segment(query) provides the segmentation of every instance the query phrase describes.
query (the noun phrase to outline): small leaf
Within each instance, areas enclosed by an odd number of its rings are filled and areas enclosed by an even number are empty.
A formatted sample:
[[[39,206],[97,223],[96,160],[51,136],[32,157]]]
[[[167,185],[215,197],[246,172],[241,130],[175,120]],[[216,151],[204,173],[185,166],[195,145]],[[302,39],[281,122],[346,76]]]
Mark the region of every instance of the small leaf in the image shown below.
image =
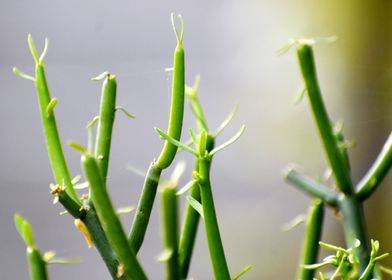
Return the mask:
[[[69,141],[67,144],[72,148],[78,151],[82,154],[86,154],[87,152],[85,148],[80,144],[76,142],[72,141]]]
[[[88,129],[96,125],[99,120],[99,116],[95,116],[87,125],[86,128],[88,128]]]
[[[226,119],[220,124],[215,133],[215,137],[216,137],[230,124],[237,112],[239,108],[239,104],[236,104],[233,108],[232,110]]]
[[[198,152],[188,146],[185,145],[169,136],[170,135],[165,134],[162,130],[156,127],[155,129],[157,132],[161,137],[163,139],[178,147],[191,153],[195,155],[196,156],[198,156]]]
[[[79,219],[75,219],[74,222],[75,227],[82,233],[85,238],[85,239],[87,243],[88,248],[91,248],[93,243],[92,237],[91,236],[87,228],[83,222]]]
[[[116,212],[118,216],[119,215],[128,214],[132,212],[135,208],[132,206],[128,206],[130,207],[126,207],[118,208]]]
[[[89,187],[89,183],[87,182],[88,181],[84,182],[77,184],[74,185],[74,189],[79,189],[77,190],[85,189]]]
[[[188,202],[196,212],[198,212],[200,216],[204,219],[204,216],[202,204],[191,196],[189,194],[186,199],[187,199]]]
[[[53,116],[55,106],[58,104],[58,100],[56,98],[52,98],[48,104],[46,108],[47,117]]]
[[[72,177],[72,181],[71,181],[73,185],[74,185],[80,182],[81,178],[81,175],[76,175],[73,179]]]
[[[136,116],[130,113],[124,108],[120,106],[118,106],[114,109],[117,111],[121,111],[122,112],[128,117],[132,119],[135,119],[136,117]]]
[[[300,225],[304,223],[306,219],[306,215],[302,214],[295,216],[291,221],[290,221],[282,226],[282,231],[286,232],[291,230]]]
[[[232,280],[237,280],[249,271],[252,267],[252,265],[249,265],[247,266],[234,277],[233,276]]]
[[[45,38],[44,48],[39,58],[39,63],[43,63],[42,62],[46,55],[48,49],[49,43],[49,42],[48,38]]]
[[[296,105],[300,103],[303,99],[306,94],[307,90],[305,86],[303,85],[301,89],[298,92],[295,99],[295,103]]]
[[[213,149],[210,153],[211,156],[223,149],[237,141],[241,136],[245,130],[245,126],[243,125],[240,129],[236,134],[236,135],[229,140],[223,144]]]
[[[198,180],[192,180],[189,182],[176,193],[177,195],[181,195],[185,193],[194,186],[194,184],[198,182]]]
[[[26,220],[24,220],[22,228],[23,237],[25,241],[28,246],[32,247],[36,246],[34,244],[32,231],[31,226]]]
[[[17,214],[15,214],[14,217],[15,227],[16,225],[17,230],[22,238],[23,238],[23,225],[24,221],[21,215]]]
[[[18,68],[14,67],[13,70],[14,74],[23,79],[29,80],[34,82],[36,81],[34,77],[31,76],[20,71]]]
[[[157,260],[159,262],[166,262],[171,259],[171,256],[172,258],[174,252],[172,251],[174,250],[166,249],[158,255]]]
[[[95,81],[99,81],[106,78],[109,74],[110,76],[110,73],[106,71],[93,78],[91,80]]]

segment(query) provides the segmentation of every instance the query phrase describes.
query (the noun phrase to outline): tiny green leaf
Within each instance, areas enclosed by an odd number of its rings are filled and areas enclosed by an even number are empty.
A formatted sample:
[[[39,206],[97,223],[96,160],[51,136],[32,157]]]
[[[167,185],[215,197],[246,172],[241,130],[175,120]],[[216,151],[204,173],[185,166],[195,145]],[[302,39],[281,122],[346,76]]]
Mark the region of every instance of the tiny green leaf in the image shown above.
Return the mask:
[[[236,134],[235,136],[234,136],[229,140],[223,144],[213,149],[210,153],[211,156],[223,149],[237,141],[241,136],[245,130],[245,127],[244,124]]]
[[[225,120],[220,124],[215,133],[215,137],[217,137],[231,122],[235,116],[239,108],[239,104],[236,104],[233,108],[232,110]]]
[[[187,151],[196,156],[198,156],[198,152],[188,146],[185,145],[178,141],[166,134],[160,129],[156,127],[155,129],[157,132],[161,137],[163,139],[180,148]]]
[[[249,271],[252,267],[252,265],[249,265],[247,266],[242,270],[234,277],[233,276],[232,280],[237,280]]]
[[[181,195],[185,193],[190,189],[192,188],[194,184],[198,182],[198,180],[192,180],[189,182],[176,193],[177,195]]]
[[[121,111],[122,112],[128,117],[132,119],[135,119],[136,117],[136,116],[130,113],[124,108],[122,106],[118,106],[114,109],[117,111]]]
[[[91,80],[95,81],[99,81],[106,78],[109,74],[110,75],[111,74],[107,71],[104,72],[93,78]]]
[[[18,68],[15,67],[11,70],[13,70],[14,74],[23,79],[29,80],[35,82],[36,80],[35,78],[31,76],[20,71]]]
[[[35,247],[34,246],[33,236],[31,226],[26,220],[24,220],[22,228],[23,237],[27,245],[31,247]]]
[[[160,253],[157,258],[157,261],[160,262],[166,262],[171,259],[171,258],[173,254],[173,250],[166,249]]]
[[[203,207],[202,206],[198,201],[191,196],[188,195],[186,198],[188,202],[194,209],[194,210],[198,212],[200,216],[204,219]]]
[[[54,109],[57,104],[58,104],[58,100],[56,98],[52,98],[48,104],[46,108],[46,112],[48,117],[53,116],[54,112]]]

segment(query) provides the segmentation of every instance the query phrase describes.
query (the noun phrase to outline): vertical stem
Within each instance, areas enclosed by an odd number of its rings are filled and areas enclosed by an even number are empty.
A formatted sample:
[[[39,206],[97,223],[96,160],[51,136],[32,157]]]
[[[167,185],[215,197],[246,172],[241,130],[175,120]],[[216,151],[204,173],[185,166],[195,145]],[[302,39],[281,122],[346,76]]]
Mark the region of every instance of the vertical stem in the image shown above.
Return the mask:
[[[73,187],[67,165],[65,160],[59,135],[54,113],[47,112],[47,107],[51,99],[47,83],[43,64],[39,62],[36,66],[36,79],[35,83],[38,96],[46,144],[53,173],[53,174],[58,185],[65,185],[65,190],[70,197],[76,201],[80,201]]]
[[[190,264],[196,237],[200,216],[198,212],[190,205],[187,202],[184,218],[184,220],[180,237],[179,250],[180,276],[185,279],[188,275]],[[192,187],[189,195],[196,200],[201,203],[200,188],[199,184],[195,183]],[[215,144],[215,140],[212,135],[208,134],[207,138],[206,149],[208,152],[212,150]],[[195,172],[199,173],[199,161],[200,160],[196,159],[194,169]],[[196,103],[199,111],[202,115],[202,111],[203,112],[199,103]],[[199,124],[200,129],[207,127],[205,123],[204,125]]]
[[[87,211],[86,217],[82,220],[86,226],[93,240],[93,243],[100,254],[107,268],[113,279],[118,280],[126,280],[125,276],[118,277],[117,274],[119,263],[114,252],[107,239],[103,229],[96,213],[94,209]]]
[[[298,279],[305,280],[312,280],[314,275],[315,270],[309,269],[304,268],[304,265],[315,264],[317,261],[319,249],[319,242],[321,239],[323,222],[324,218],[324,207],[323,202],[317,199],[313,199],[308,215],[306,222],[306,226],[303,246],[302,257],[300,264],[300,268],[298,272]]]
[[[36,249],[32,247],[28,246],[26,252],[28,260],[30,271],[30,279],[33,280],[47,280],[48,278],[46,263],[43,259],[41,253]]]
[[[312,47],[307,44],[301,44],[297,51],[301,70],[306,86],[306,88],[312,110],[324,148],[326,152],[328,160],[336,180],[337,184],[342,192],[348,195],[353,193],[353,188],[347,164],[345,163],[341,153],[336,139],[333,133],[333,130],[325,107],[321,96],[321,92],[318,83],[314,60]]]
[[[99,119],[97,131],[95,151],[95,156],[98,161],[98,166],[105,184],[108,171],[109,159],[111,143],[113,125],[115,117],[116,97],[116,91],[117,85],[116,81],[115,76],[111,74],[107,74],[104,82],[102,87],[102,91],[100,109]]]
[[[180,276],[185,280],[189,271],[190,263],[192,255],[196,237],[200,216],[194,208],[188,204],[187,204],[184,217],[184,220],[181,233],[179,247]],[[197,201],[201,202],[200,192],[200,188],[199,184],[195,183],[192,188],[189,195]]]
[[[208,242],[209,250],[215,277],[216,280],[230,280],[230,275],[225,256],[222,242],[219,230],[218,222],[215,209],[211,187],[210,180],[210,167],[211,161],[207,158],[201,158],[199,167],[201,180],[200,183],[200,188],[201,198],[203,209],[206,232]]]
[[[103,229],[111,246],[119,260],[120,265],[117,272],[121,275],[122,269],[125,276],[130,279],[139,280],[148,279],[136,257],[136,255],[128,243],[120,221],[113,207],[112,203],[106,190],[104,187],[104,183],[99,170],[96,160],[93,156],[86,154],[82,155],[82,163],[86,178],[90,186],[93,202]]]
[[[180,278],[179,270],[178,247],[178,211],[176,190],[176,186],[170,182],[162,187],[161,195],[162,199],[162,216],[163,240],[164,252],[168,253],[169,258],[165,260],[166,266],[166,280],[179,280]]]
[[[157,188],[162,170],[153,162],[150,166],[145,179],[143,188],[136,211],[130,233],[128,237],[128,241],[132,249],[137,253],[142,245],[147,228],[152,209],[156,194]]]
[[[339,202],[339,207],[343,217],[343,224],[345,236],[346,241],[348,246],[353,248],[356,256],[359,261],[360,270],[361,272],[365,270],[369,259],[369,250],[368,241],[364,216],[362,204],[355,196],[347,196],[342,198]],[[356,240],[360,240],[360,245],[356,248]]]

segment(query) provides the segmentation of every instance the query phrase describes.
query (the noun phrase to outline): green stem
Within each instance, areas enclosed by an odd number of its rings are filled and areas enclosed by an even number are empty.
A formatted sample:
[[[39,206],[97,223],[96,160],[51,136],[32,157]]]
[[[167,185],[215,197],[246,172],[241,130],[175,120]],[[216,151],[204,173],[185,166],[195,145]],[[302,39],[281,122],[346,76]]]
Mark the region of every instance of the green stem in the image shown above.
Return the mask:
[[[182,44],[182,34],[181,37],[177,37],[177,45],[175,49],[174,56],[173,67],[172,90],[172,95],[170,111],[169,123],[167,131],[167,134],[174,139],[178,141],[180,140],[182,128],[183,120],[184,109],[185,93],[185,57],[184,50]],[[177,146],[173,145],[173,144],[166,141],[160,155],[156,161],[156,165],[162,169],[166,169],[173,161],[177,151]],[[177,36],[178,36],[173,20],[172,16],[172,21],[173,27]],[[183,32],[183,22],[181,18],[182,28]]]
[[[57,184],[65,186],[65,190],[71,199],[77,202],[80,201],[73,187],[71,179],[64,156],[56,122],[54,113],[46,111],[51,99],[45,75],[44,67],[42,63],[38,63],[36,66],[36,79],[35,83],[38,96],[46,144],[53,173]]]
[[[382,150],[370,169],[366,174],[362,180],[357,184],[357,196],[361,201],[365,200],[372,195],[388,172],[391,167],[392,163],[392,132],[388,138],[382,149]]]
[[[315,120],[317,124],[318,130],[321,137],[326,154],[337,183],[341,191],[347,195],[353,193],[353,188],[348,167],[344,160],[341,152],[339,148],[337,140],[333,133],[333,129],[325,107],[322,98],[317,78],[312,48],[310,45],[304,43],[300,45],[297,51],[300,66],[305,83],[310,103]]]
[[[309,194],[313,197],[317,198],[321,200],[325,203],[332,207],[336,207],[338,203],[338,194],[332,191],[325,186],[300,173],[293,169],[289,169],[285,175],[285,179],[290,183],[301,190]]]
[[[96,140],[95,152],[95,156],[98,161],[98,166],[102,177],[106,185],[106,179],[108,170],[111,142],[113,125],[115,117],[116,103],[116,91],[117,85],[116,81],[115,76],[111,74],[107,74],[102,87],[102,91],[99,117]]]
[[[180,280],[179,268],[178,247],[178,211],[176,190],[176,186],[170,182],[163,186],[161,191],[162,203],[162,209],[161,207],[162,215],[163,241],[164,251],[168,254],[168,258],[165,260],[166,266],[166,280]]]
[[[303,247],[302,256],[300,269],[298,273],[298,279],[305,280],[312,280],[314,275],[315,271],[314,269],[306,269],[304,266],[306,265],[315,264],[317,261],[319,249],[319,242],[321,239],[323,222],[324,218],[324,207],[323,202],[315,198],[312,202],[308,215],[306,222],[306,226]]]
[[[161,172],[170,166],[177,152],[177,146],[166,141],[156,162],[151,164],[145,180],[141,196],[139,200],[135,216],[128,239],[134,251],[137,253],[142,245],[149,221],[156,194],[157,186],[159,182]],[[173,65],[172,92],[168,130],[168,135],[178,141],[180,140],[183,121],[185,94],[185,61],[184,50],[182,44],[184,27],[183,29],[183,21],[181,17],[182,32],[179,36],[174,23],[174,19],[172,14],[172,23],[177,39],[177,45],[175,49]]]
[[[131,247],[136,254],[139,251],[144,239],[155,198],[158,184],[162,170],[153,162],[150,166],[145,179],[143,188],[136,211],[130,233],[128,237],[128,241]]]
[[[200,218],[199,213],[191,206],[187,202],[187,204],[184,216],[184,220],[180,237],[179,250],[180,275],[182,279],[186,279],[188,274],[192,255],[195,242],[196,238],[197,230]],[[199,184],[195,183],[191,189],[189,195],[193,198],[201,203],[200,190]]]
[[[349,247],[353,248],[355,256],[359,261],[359,267],[361,272],[365,270],[367,266],[369,259],[369,250],[368,241],[362,203],[354,196],[346,197],[348,196],[343,196],[339,201],[339,208],[342,214],[342,218],[346,242]],[[358,239],[360,241],[360,245],[356,248]]]
[[[119,271],[123,270],[124,275],[129,279],[142,280],[147,278],[139,262],[136,257],[136,255],[129,245],[121,224],[119,219],[113,207],[112,203],[106,190],[104,187],[104,183],[100,173],[96,159],[92,156],[86,153],[82,155],[82,163],[85,174],[91,190],[92,198],[97,214],[108,240],[120,263]]]
[[[211,187],[210,180],[210,167],[211,163],[210,159],[206,158],[201,158],[199,167],[201,180],[200,181],[200,190],[204,216],[205,226],[211,260],[215,277],[216,280],[230,280],[230,275],[224,252],[223,246],[219,230],[218,222],[215,209]]]
[[[32,247],[28,246],[26,252],[28,260],[30,272],[30,279],[33,280],[47,280],[48,278],[47,270],[47,266],[46,262],[43,260],[41,253],[36,249]]]
[[[96,213],[94,209],[90,209],[87,213],[85,218],[82,220],[89,232],[92,238],[94,244],[101,256],[108,269],[108,270],[111,275],[113,279],[120,280],[126,280],[125,276],[118,277],[117,274],[119,263],[114,253],[112,248],[109,243]]]
[[[179,249],[180,276],[184,279],[187,278],[196,237],[200,216],[198,212],[187,202],[181,234],[180,236]],[[195,183],[192,187],[189,195],[196,200],[201,203],[200,190],[199,184]],[[214,148],[215,140],[213,136],[209,135],[207,137],[207,144],[206,144],[208,153]],[[200,160],[196,159],[194,169],[195,172],[199,173],[199,161]],[[199,111],[203,112],[200,105]]]

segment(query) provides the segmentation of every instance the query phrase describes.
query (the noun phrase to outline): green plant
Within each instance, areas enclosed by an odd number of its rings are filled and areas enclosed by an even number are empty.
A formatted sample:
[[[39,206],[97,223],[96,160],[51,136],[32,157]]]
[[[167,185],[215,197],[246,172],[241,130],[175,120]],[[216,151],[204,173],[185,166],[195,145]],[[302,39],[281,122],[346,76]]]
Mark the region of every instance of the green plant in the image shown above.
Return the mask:
[[[355,188],[352,182],[350,171],[350,164],[347,150],[348,146],[342,133],[342,125],[333,127],[322,99],[320,88],[318,83],[312,47],[314,40],[303,39],[293,43],[297,45],[297,54],[302,75],[305,82],[305,88],[317,127],[337,188],[336,190],[328,187],[324,184],[305,176],[291,167],[285,175],[287,181],[337,211],[341,214],[346,241],[357,261],[359,272],[366,271],[371,256],[363,210],[363,203],[378,187],[392,165],[392,132],[387,140],[380,154],[368,172]],[[313,219],[312,215],[322,215],[315,207],[310,215],[304,249],[303,266],[316,261],[318,248],[315,244],[319,239],[322,224]],[[301,268],[300,279],[312,279],[314,270],[307,271]],[[372,270],[368,275],[372,276]]]
[[[158,128],[155,128],[165,143],[157,160],[152,162],[148,171],[130,232],[128,238],[111,201],[107,186],[107,180],[112,132],[116,111],[121,110],[130,117],[135,118],[121,107],[116,106],[116,97],[117,81],[113,74],[105,72],[92,80],[103,80],[101,99],[100,112],[87,126],[88,132],[88,144],[87,148],[73,141],[68,144],[81,153],[81,164],[90,193],[79,197],[74,187],[79,178],[71,179],[63,152],[54,112],[58,99],[51,98],[45,75],[43,60],[48,48],[48,40],[45,40],[45,49],[39,57],[32,38],[28,36],[28,43],[36,64],[36,76],[32,77],[14,68],[15,74],[35,83],[37,91],[45,137],[52,169],[56,184],[51,185],[51,192],[55,197],[75,219],[75,224],[86,238],[88,245],[95,244],[113,279],[149,279],[136,255],[142,246],[154,202],[162,171],[171,165],[178,151],[178,147],[195,155],[195,169],[191,181],[178,192],[176,180],[161,184],[162,206],[163,252],[159,259],[166,264],[166,279],[186,279],[188,272],[200,215],[204,219],[214,273],[216,279],[231,279],[223,250],[209,176],[212,156],[238,139],[244,131],[244,126],[235,137],[224,144],[214,148],[215,138],[229,123],[234,115],[235,111],[224,121],[215,134],[208,133],[207,124],[197,94],[199,77],[193,88],[185,86],[185,58],[183,46],[184,27],[181,15],[181,33],[177,32],[173,14],[171,20],[177,40],[177,44],[174,54],[172,90],[172,99],[167,134]],[[17,216],[16,223],[18,228],[34,256],[34,265],[30,266],[35,279],[47,279],[46,264],[30,238],[30,225]],[[185,95],[187,95],[198,126],[198,133],[191,131],[191,140],[186,144],[180,143],[184,110]],[[178,212],[177,201],[178,196],[190,190],[183,228],[179,235]],[[251,268],[247,267],[233,279],[238,278]],[[93,129],[97,124],[96,139],[93,140]],[[196,150],[189,146],[193,144]]]

